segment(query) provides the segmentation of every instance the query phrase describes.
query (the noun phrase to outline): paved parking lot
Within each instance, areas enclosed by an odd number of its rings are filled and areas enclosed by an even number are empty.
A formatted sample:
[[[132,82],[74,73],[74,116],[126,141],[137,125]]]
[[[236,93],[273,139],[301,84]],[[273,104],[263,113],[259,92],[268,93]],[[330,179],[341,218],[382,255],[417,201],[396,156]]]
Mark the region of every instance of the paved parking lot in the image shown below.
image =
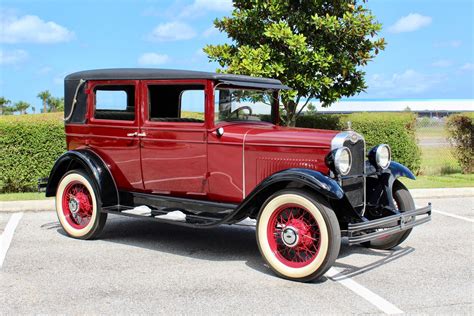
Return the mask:
[[[279,279],[265,266],[256,246],[254,227],[227,226],[205,231],[165,225],[142,220],[110,216],[101,239],[93,241],[80,241],[65,236],[53,212],[0,213],[0,232],[2,236],[0,247],[4,248],[14,222],[18,222],[0,271],[0,314],[37,313],[66,313],[70,314],[99,313],[185,313],[189,314],[286,313],[301,314],[334,313],[374,314],[403,312],[410,313],[473,314],[473,258],[474,198],[431,198],[434,209],[445,213],[433,213],[433,221],[415,229],[407,241],[393,251],[377,251],[344,244],[334,269],[321,282],[305,284]],[[429,201],[416,199],[417,206],[424,205]]]

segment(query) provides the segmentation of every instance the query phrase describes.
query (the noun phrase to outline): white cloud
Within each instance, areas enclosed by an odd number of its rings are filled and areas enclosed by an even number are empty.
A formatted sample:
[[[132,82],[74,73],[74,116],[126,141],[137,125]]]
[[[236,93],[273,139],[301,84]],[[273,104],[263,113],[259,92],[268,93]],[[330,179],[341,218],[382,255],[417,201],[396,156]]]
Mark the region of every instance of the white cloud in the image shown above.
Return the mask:
[[[232,0],[195,0],[192,4],[188,6],[183,9],[180,15],[182,17],[188,17],[192,16],[201,15],[209,11],[231,11],[233,7]]]
[[[16,64],[20,63],[24,61],[28,58],[29,55],[27,51],[19,49],[13,50],[6,50],[0,49],[0,64],[4,65],[11,64]]]
[[[424,16],[420,14],[416,13],[410,13],[410,14],[401,18],[393,25],[388,30],[393,33],[412,32],[427,26],[431,24],[432,18],[428,16]]]
[[[148,37],[151,41],[168,41],[187,40],[196,37],[196,31],[192,27],[187,24],[180,22],[170,22],[168,23],[161,24],[156,27]]]
[[[368,79],[368,84],[370,92],[374,95],[388,97],[398,97],[415,96],[433,88],[444,80],[443,76],[438,74],[430,75],[420,73],[412,69],[408,69],[401,73],[395,73],[389,77],[379,74],[375,74]]]
[[[465,63],[460,69],[464,71],[473,71],[474,69],[474,64],[472,63]]]
[[[215,35],[219,34],[219,30],[217,29],[213,26],[212,26],[208,28],[203,32],[202,36],[206,38],[208,38]]]
[[[453,61],[448,59],[441,59],[432,63],[432,66],[437,67],[443,68],[451,66],[453,63]]]
[[[69,41],[74,38],[74,33],[70,31],[66,28],[54,22],[50,21],[46,22],[37,16],[33,15],[16,16],[15,14],[4,12],[0,15],[0,43],[19,43],[23,42],[28,43],[53,43]]]
[[[169,56],[164,54],[150,53],[143,53],[138,59],[138,63],[141,65],[161,65],[166,63],[170,60]]]

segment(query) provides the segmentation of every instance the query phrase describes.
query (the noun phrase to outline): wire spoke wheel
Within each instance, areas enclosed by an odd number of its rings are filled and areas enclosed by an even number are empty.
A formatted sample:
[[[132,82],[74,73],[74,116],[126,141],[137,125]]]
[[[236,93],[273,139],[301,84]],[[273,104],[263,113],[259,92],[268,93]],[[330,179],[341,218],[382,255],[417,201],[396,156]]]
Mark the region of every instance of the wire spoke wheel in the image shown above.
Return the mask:
[[[339,252],[341,238],[339,224],[335,215],[326,200],[309,191],[293,189],[288,189],[277,192],[268,198],[262,207],[258,216],[256,233],[258,246],[263,257],[273,271],[280,276],[292,280],[305,282],[320,278],[333,264]]]
[[[79,229],[85,228],[89,223],[91,219],[92,215],[93,206],[91,193],[88,190],[86,186],[81,183],[77,181],[72,181],[74,182],[69,183],[63,193],[62,202],[62,206],[63,212],[66,218],[70,225]]]
[[[81,170],[71,170],[64,175],[58,186],[56,194],[56,212],[62,227],[69,236],[81,239],[92,239],[99,235],[103,228],[107,218],[107,214],[101,212],[101,206],[100,197],[97,193],[94,181],[86,173]]]
[[[314,260],[314,258],[318,255],[320,246],[320,233],[319,226],[314,218],[308,210],[298,205],[287,204],[282,206],[273,213],[268,228],[268,239],[272,250],[280,261],[285,264],[292,267],[300,267],[305,266]]]

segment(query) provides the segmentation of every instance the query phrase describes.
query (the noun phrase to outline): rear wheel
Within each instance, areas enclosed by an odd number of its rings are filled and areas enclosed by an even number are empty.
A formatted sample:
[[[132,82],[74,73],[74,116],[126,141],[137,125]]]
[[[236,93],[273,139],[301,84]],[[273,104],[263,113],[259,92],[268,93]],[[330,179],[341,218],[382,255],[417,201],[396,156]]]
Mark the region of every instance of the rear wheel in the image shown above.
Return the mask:
[[[303,190],[283,190],[274,194],[266,201],[261,210],[257,222],[257,241],[261,254],[272,270],[281,277],[297,281],[309,281],[320,278],[333,264],[338,255],[341,241],[339,223],[334,213],[325,200]]]
[[[104,227],[107,217],[107,213],[100,213],[100,198],[95,187],[95,183],[91,180],[87,174],[80,170],[72,170],[65,174],[59,183],[56,194],[56,212],[61,225],[68,235],[75,238],[84,239],[92,239],[98,236]]]
[[[363,245],[370,248],[386,250],[391,249],[397,246],[403,242],[409,235],[413,229],[409,229],[398,233],[383,237],[367,242],[363,243]],[[395,180],[393,187],[393,196],[395,204],[400,212],[403,212],[415,209],[415,204],[413,199],[407,188],[399,181]]]

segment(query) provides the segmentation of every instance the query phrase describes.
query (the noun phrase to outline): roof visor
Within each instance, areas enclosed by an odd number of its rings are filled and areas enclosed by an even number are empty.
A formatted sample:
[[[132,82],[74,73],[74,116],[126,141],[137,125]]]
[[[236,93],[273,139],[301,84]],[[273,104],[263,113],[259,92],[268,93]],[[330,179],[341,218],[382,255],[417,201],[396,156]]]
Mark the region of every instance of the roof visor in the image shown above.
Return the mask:
[[[255,88],[270,89],[287,90],[291,90],[291,88],[287,86],[282,84],[272,83],[252,82],[246,81],[247,82],[241,81],[221,80],[217,81],[222,84],[234,86],[246,87]]]

